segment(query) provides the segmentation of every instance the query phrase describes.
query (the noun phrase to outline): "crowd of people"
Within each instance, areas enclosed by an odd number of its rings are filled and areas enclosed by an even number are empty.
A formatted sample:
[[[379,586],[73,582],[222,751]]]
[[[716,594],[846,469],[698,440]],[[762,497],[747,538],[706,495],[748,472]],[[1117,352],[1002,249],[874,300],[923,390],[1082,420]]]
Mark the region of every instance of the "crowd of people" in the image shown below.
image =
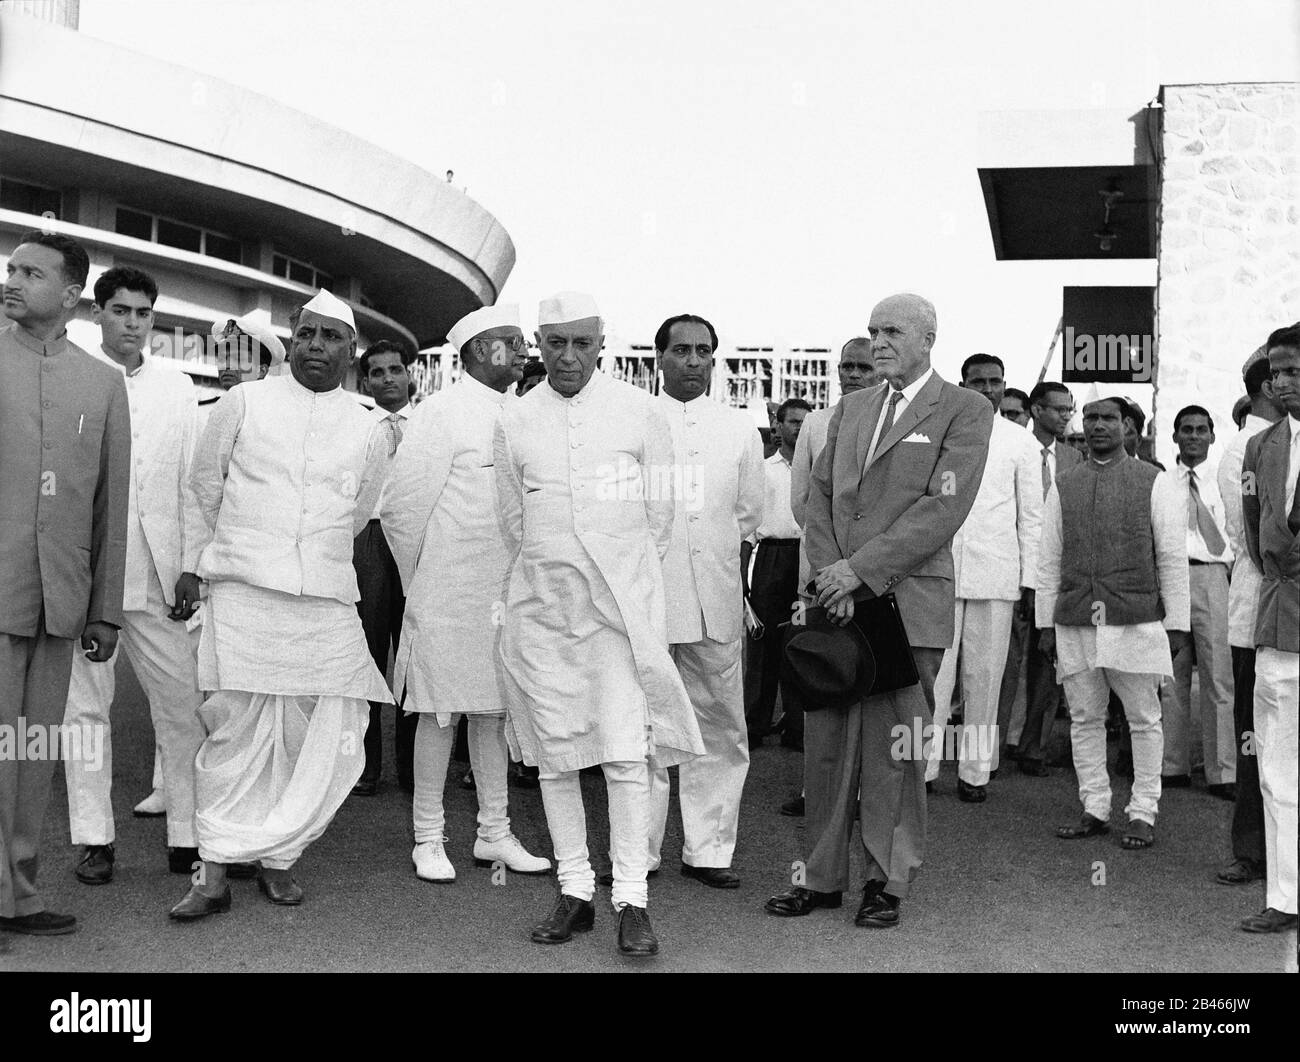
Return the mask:
[[[1243,423],[1211,475],[1212,414],[1192,404],[1172,420],[1178,463],[1167,471],[1139,452],[1144,418],[1133,402],[1092,391],[1082,408],[1083,452],[1068,441],[1075,399],[1063,383],[1008,388],[1001,358],[972,353],[954,385],[932,369],[936,309],[916,294],[885,297],[840,354],[841,401],[824,410],[792,397],[776,409],[769,454],[749,415],[709,397],[718,338],[712,323],[691,313],[666,319],[654,338],[663,387],[654,395],[597,370],[605,324],[592,296],[565,291],[539,304],[532,362],[517,306],[484,306],[449,329],[462,369],[456,382],[412,406],[408,349],[376,341],[356,363],[374,409],[341,387],[359,352],[350,305],[323,289],[291,315],[288,349],[258,313],[213,324],[223,397],[200,412],[193,383],[148,352],[157,284],[146,272],[119,265],[96,278],[92,311],[103,345],[87,353],[66,338],[90,273],[87,252],[68,235],[27,233],[6,265],[0,357],[0,930],[42,936],[74,931],[76,917],[47,910],[37,885],[39,839],[57,755],[27,756],[12,735],[47,731],[61,736],[78,881],[110,883],[115,863],[110,709],[117,661],[125,654],[148,697],[156,744],[154,790],[134,811],[166,817],[169,869],[191,880],[169,917],[187,923],[231,910],[230,878],[252,877],[272,905],[305,901],[293,867],[347,799],[374,796],[382,781],[384,713],[396,709],[395,775],[412,796],[412,872],[429,883],[455,880],[443,795],[461,732],[478,805],[473,861],[523,874],[550,874],[552,859],[527,849],[510,828],[510,783],[540,788],[559,893],[530,934],[538,944],[560,944],[595,925],[597,884],[609,888],[623,955],[655,955],[648,882],[662,866],[674,766],[683,834],[679,871],[706,888],[736,889],[737,820],[752,750],[774,732],[804,755],[804,790],[780,810],[806,817],[806,854],[793,885],[766,901],[768,914],[789,917],[842,906],[856,837],[866,864],[856,926],[894,928],[926,854],[926,803],[951,752],[960,802],[983,805],[1000,769],[1043,778],[1057,710],[1066,708],[1082,817],[1056,831],[1064,842],[1107,834],[1113,814],[1106,731],[1122,730],[1120,771],[1133,777],[1120,843],[1135,852],[1154,846],[1162,790],[1192,784],[1197,723],[1207,793],[1234,803],[1226,886],[1266,880],[1266,908],[1240,922],[1253,933],[1296,927],[1297,702],[1300,697],[1300,325],[1277,329],[1243,366]],[[610,842],[608,873],[592,867],[580,776],[604,774]],[[76,754],[69,737],[102,734],[102,758]]]

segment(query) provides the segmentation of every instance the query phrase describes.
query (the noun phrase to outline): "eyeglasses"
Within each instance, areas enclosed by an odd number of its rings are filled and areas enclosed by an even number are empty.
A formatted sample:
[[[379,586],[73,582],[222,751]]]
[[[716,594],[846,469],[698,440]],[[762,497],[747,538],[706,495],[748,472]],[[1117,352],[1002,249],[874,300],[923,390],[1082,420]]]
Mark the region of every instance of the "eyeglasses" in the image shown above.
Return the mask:
[[[514,336],[509,338],[492,338],[489,342],[493,345],[500,344],[505,347],[513,353],[518,353],[527,348],[527,342],[523,336]]]

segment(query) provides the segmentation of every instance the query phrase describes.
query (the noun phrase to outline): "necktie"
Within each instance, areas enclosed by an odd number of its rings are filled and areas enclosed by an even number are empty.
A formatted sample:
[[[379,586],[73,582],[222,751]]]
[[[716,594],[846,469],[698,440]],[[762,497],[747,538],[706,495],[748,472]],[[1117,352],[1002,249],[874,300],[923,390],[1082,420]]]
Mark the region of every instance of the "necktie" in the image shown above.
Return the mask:
[[[402,431],[401,418],[399,414],[394,413],[388,415],[385,420],[389,437],[390,456],[396,453],[396,451],[402,439]]]
[[[1218,556],[1224,551],[1225,543],[1216,526],[1212,515],[1201,497],[1197,483],[1197,477],[1194,470],[1188,469],[1189,498],[1188,517],[1188,527],[1199,532],[1211,555]]]
[[[891,390],[891,394],[888,407],[878,436],[877,447],[884,441],[893,425],[897,407],[903,396],[901,390]]]
[[[1043,496],[1045,500],[1050,490],[1052,479],[1051,469],[1049,459],[1051,452],[1051,447],[1044,447],[1042,450],[1041,477]]]

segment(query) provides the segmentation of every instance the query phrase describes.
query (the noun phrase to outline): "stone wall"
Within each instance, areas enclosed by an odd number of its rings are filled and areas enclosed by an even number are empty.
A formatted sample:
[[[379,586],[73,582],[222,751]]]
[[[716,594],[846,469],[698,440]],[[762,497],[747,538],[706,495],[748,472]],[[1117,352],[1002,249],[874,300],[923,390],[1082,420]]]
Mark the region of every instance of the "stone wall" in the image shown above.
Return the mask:
[[[1186,404],[1201,404],[1213,413],[1220,452],[1236,429],[1231,420],[1232,403],[1244,392],[1240,366],[1274,328],[1300,320],[1300,85],[1289,83],[1164,86],[1162,90],[1163,116],[1161,136],[1162,180],[1158,217],[1157,368],[1155,410],[1158,459],[1169,466],[1177,454],[1171,438],[1173,416]]]

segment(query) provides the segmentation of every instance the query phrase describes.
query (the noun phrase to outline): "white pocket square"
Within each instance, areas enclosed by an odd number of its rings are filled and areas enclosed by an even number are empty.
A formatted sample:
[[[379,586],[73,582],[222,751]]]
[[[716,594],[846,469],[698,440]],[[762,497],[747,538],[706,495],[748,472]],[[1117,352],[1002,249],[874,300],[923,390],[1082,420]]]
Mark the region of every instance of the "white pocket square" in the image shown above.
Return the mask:
[[[906,437],[901,441],[906,442],[928,443],[931,441],[928,436],[922,433],[915,433]]]

